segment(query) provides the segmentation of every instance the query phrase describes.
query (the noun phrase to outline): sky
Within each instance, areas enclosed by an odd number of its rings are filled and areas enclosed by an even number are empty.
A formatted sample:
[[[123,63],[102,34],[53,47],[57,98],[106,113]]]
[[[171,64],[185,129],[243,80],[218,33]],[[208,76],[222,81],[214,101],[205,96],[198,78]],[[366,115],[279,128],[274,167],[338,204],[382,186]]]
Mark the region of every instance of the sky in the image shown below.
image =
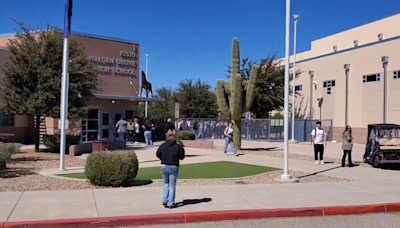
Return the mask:
[[[145,59],[144,54],[149,54],[148,71],[148,80],[153,84],[153,88],[164,86],[176,87],[178,83],[186,78],[200,78],[214,86],[217,79],[225,79],[227,65],[230,64],[232,41],[235,36],[239,39],[241,57],[249,57],[253,60],[268,56],[270,52],[277,52],[279,57],[284,57],[286,0],[278,0],[144,0],[74,0],[72,23],[72,31],[139,41],[140,45],[140,70],[145,70]],[[308,50],[311,46],[311,41],[383,18],[400,13],[400,0],[292,0],[291,9],[291,14],[299,14],[297,41],[297,53]],[[3,0],[1,4],[0,23],[0,34],[15,32],[15,25],[10,18],[28,23],[39,29],[44,28],[47,23],[62,27],[64,18],[64,0]],[[293,38],[293,22],[291,35]]]

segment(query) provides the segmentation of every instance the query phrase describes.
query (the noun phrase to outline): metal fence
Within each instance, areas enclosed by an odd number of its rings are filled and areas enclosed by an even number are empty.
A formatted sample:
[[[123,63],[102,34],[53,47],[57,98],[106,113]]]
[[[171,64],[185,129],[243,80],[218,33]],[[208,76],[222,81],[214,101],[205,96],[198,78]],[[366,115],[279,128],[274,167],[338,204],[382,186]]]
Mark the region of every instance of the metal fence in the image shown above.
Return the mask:
[[[244,118],[241,122],[242,139],[253,140],[283,141],[284,135],[283,119],[260,119],[244,120]],[[196,135],[197,139],[223,139],[223,133],[227,125],[227,120],[223,119],[206,119],[186,118],[184,119],[176,119],[175,122],[176,127],[180,130],[184,130],[193,131]],[[327,135],[327,140],[332,140],[332,120],[310,120],[298,119],[295,120],[294,135],[295,140],[300,142],[311,141],[311,132],[315,127],[317,121],[321,121],[323,128]],[[292,130],[291,121],[289,121],[289,137],[290,139]]]

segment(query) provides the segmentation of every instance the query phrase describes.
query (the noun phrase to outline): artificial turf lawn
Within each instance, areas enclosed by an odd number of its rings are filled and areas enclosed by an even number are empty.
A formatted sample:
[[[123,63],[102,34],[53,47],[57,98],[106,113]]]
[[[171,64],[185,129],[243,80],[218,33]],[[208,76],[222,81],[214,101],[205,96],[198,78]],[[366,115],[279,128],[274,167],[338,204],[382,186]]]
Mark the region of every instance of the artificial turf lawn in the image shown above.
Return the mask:
[[[263,173],[279,170],[275,168],[260,166],[246,164],[233,162],[222,161],[220,162],[215,162],[201,163],[181,165],[179,170],[178,179],[204,179],[227,178],[235,178],[242,177],[251,176]],[[160,172],[160,167],[148,167],[146,168],[140,168],[136,179],[148,180],[157,179],[162,179],[162,176]],[[73,174],[61,174],[58,176],[80,179],[85,179],[87,178],[85,173],[75,173]]]

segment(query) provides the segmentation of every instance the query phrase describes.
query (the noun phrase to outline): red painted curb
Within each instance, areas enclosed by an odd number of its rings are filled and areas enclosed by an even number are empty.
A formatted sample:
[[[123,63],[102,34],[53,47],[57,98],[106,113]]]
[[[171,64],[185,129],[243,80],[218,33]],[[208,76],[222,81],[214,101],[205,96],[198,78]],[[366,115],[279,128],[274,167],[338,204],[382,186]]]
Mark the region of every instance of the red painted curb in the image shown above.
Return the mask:
[[[86,218],[76,219],[69,219],[34,221],[10,222],[0,222],[0,227],[9,228],[94,228],[107,227],[130,226],[159,225],[171,224],[205,222],[231,220],[256,219],[270,218],[287,217],[304,217],[319,216],[342,215],[347,215],[369,213],[400,212],[400,203],[392,203],[390,204],[364,205],[356,206],[322,207],[299,208],[279,209],[238,210],[230,211],[216,211],[204,212],[182,213],[151,215],[125,216],[115,217]]]

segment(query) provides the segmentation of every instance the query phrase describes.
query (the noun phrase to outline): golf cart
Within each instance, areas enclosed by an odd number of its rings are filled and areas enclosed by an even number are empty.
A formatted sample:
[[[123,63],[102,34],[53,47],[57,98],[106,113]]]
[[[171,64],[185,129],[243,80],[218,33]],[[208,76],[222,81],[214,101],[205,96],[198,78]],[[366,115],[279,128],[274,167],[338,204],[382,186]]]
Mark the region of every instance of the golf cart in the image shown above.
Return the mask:
[[[394,124],[369,124],[368,127],[368,134],[365,152],[363,159],[365,163],[372,164],[373,167],[377,168],[385,164],[400,164],[400,125]]]

